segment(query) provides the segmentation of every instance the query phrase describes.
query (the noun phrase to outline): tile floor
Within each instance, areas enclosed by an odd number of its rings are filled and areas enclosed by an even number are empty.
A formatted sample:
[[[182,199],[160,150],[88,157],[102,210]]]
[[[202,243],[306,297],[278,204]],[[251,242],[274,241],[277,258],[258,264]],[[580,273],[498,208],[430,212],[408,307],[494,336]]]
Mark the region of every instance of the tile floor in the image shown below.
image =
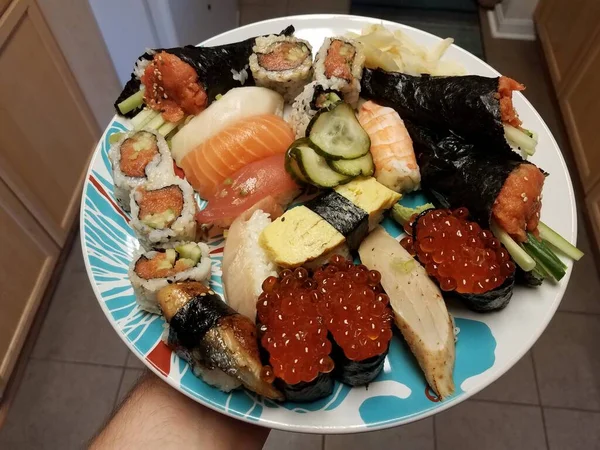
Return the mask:
[[[401,428],[350,436],[314,436],[272,431],[264,449],[305,450],[309,449],[346,450],[389,447],[414,450],[489,449],[522,449],[579,450],[600,449],[600,353],[597,348],[600,341],[600,283],[587,232],[580,219],[578,244],[588,255],[575,268],[560,310],[534,348],[502,378],[472,399],[442,414]],[[73,247],[6,423],[0,431],[0,449],[74,449],[83,447],[142,373],[143,367],[119,339],[99,308],[86,276],[78,239]],[[526,94],[543,116],[564,149],[568,149],[546,77],[541,69],[542,61],[535,43],[492,40],[483,27],[483,44],[488,61],[500,70],[517,78],[529,86]],[[263,0],[243,0],[242,19],[245,23],[294,12],[298,3]],[[326,10],[347,11],[348,1],[334,0],[337,10],[324,7],[322,1],[305,0],[301,3],[314,12]],[[571,155],[565,151],[568,161],[572,164]],[[281,10],[270,7],[276,3]]]

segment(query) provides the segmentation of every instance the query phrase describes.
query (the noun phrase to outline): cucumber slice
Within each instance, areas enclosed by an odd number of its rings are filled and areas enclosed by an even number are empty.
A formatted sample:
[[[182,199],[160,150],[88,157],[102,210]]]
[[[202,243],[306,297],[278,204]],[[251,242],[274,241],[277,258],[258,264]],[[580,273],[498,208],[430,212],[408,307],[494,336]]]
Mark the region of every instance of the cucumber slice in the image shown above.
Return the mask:
[[[195,243],[188,243],[175,247],[175,250],[178,252],[182,259],[187,259],[192,260],[195,265],[200,261],[202,254],[200,247]]]
[[[295,141],[286,152],[285,161],[285,169],[296,182],[308,184],[308,180],[304,176],[297,162],[291,154],[291,151],[294,147]]]
[[[347,103],[339,103],[332,108],[319,111],[311,121],[308,126],[307,131],[307,135],[316,146],[315,150],[324,157],[330,160],[349,159],[355,159],[364,156],[369,152],[370,146],[370,138],[358,121],[352,108]]]
[[[334,187],[338,185],[349,181],[351,177],[339,173],[331,169],[324,158],[317,153],[315,146],[307,138],[303,138],[296,141],[290,150],[290,154],[297,164],[306,180],[310,183],[318,187],[327,188]]]
[[[327,162],[332,169],[341,174],[354,177],[357,176],[371,176],[374,172],[374,165],[371,153],[369,151],[366,155],[352,160],[328,160]]]

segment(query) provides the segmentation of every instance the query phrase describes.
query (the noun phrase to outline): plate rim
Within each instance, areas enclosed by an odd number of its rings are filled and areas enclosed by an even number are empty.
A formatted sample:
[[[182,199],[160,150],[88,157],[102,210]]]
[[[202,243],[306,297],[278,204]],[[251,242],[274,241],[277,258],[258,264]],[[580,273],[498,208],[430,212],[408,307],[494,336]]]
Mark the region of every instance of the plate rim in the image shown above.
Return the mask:
[[[221,414],[255,425],[277,430],[310,434],[347,434],[376,431],[416,422],[438,414],[472,397],[496,381],[509,370],[530,350],[547,328],[562,301],[572,273],[573,261],[567,260],[567,271],[554,301],[547,310],[541,324],[526,345],[521,346],[522,351],[515,352],[511,358],[490,377],[488,382],[443,402],[437,407],[416,415],[379,422],[375,425],[364,426],[356,425],[329,427],[325,425],[321,426],[289,424],[274,422],[260,417],[256,419],[237,415],[221,409],[208,400],[200,399],[178,385],[175,380],[168,375],[164,375],[139,352],[117,326],[111,315],[93,278],[89,261],[84,226],[86,194],[92,170],[99,155],[98,149],[112,123],[119,117],[115,114],[104,129],[95,147],[89,162],[81,192],[81,198],[79,212],[79,229],[84,263],[89,283],[104,314],[114,330],[129,349],[143,364],[157,376],[179,392],[192,400],[205,406]],[[235,31],[249,29],[257,26],[280,22],[314,20],[356,19],[363,26],[368,23],[398,26],[410,29],[416,33],[442,39],[438,36],[420,29],[397,22],[370,17],[348,14],[306,14],[302,15],[284,16],[256,22],[231,29],[202,41],[199,45],[206,45]],[[553,134],[539,112],[521,92],[515,93],[522,98],[542,124],[545,132],[550,138],[551,143],[557,150],[560,165],[566,175],[568,196],[572,214],[571,219],[572,233],[568,240],[572,243],[577,243],[578,226],[577,204],[572,179],[561,150]],[[473,58],[499,76],[502,74],[486,62],[453,42],[452,46],[462,53]]]

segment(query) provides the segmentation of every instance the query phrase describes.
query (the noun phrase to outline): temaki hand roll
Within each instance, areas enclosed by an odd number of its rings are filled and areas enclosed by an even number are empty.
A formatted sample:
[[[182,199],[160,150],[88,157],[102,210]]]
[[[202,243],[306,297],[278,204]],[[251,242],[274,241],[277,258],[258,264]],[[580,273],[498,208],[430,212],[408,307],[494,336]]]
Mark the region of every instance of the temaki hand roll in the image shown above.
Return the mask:
[[[116,113],[132,118],[140,109],[144,103],[151,109],[161,112],[166,122],[178,122],[188,115],[196,115],[205,109],[219,94],[223,95],[232,88],[255,84],[249,69],[249,60],[256,38],[251,38],[241,42],[211,47],[197,47],[190,45],[182,47],[150,50],[139,57],[131,76],[115,103]],[[292,35],[295,27],[289,26],[280,33],[286,36]]]
[[[524,90],[524,86],[507,77],[486,77],[474,75],[462,76],[443,76],[435,77],[424,75],[419,77],[396,72],[388,72],[381,69],[365,69],[363,73],[361,95],[380,104],[394,108],[404,120],[409,120],[420,125],[449,129],[458,135],[468,140],[486,144],[480,150],[488,152],[498,149],[502,151],[509,148],[505,134],[505,126],[509,126],[520,130],[521,123],[512,103],[512,92]]]
[[[261,366],[255,325],[251,320],[233,310],[213,291],[200,282],[182,282],[168,285],[159,291],[158,296],[159,305],[169,325],[167,344],[192,365],[194,373],[206,382],[227,392],[242,384],[248,389],[265,397],[276,400],[283,400],[283,396],[270,382],[265,380],[265,374],[269,369]]]

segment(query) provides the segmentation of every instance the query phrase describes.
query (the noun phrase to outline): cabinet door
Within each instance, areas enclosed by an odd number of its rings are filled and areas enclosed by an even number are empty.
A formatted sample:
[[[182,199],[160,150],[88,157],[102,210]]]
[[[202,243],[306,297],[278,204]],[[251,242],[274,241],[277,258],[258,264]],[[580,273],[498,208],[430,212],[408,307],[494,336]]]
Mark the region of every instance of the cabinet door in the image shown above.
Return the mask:
[[[55,264],[59,252],[57,246],[4,183],[0,180],[0,249],[0,323],[0,398],[5,387],[20,351]]]
[[[99,132],[86,103],[34,0],[13,0],[4,13],[0,22],[0,97],[2,101],[0,108],[0,176],[60,246],[63,244],[78,209],[81,187],[87,164]]]
[[[585,53],[585,49],[590,45],[595,32],[600,26],[600,0],[541,0],[536,11],[535,18],[538,33],[542,44],[557,93],[560,95],[565,80],[578,59]]]
[[[600,179],[600,153],[598,145],[598,119],[600,115],[600,84],[597,77],[600,72],[600,43],[597,38],[595,46],[587,56],[587,60],[579,66],[576,74],[569,82],[559,100],[578,167],[583,187],[586,194]],[[600,38],[600,32],[596,35]]]

